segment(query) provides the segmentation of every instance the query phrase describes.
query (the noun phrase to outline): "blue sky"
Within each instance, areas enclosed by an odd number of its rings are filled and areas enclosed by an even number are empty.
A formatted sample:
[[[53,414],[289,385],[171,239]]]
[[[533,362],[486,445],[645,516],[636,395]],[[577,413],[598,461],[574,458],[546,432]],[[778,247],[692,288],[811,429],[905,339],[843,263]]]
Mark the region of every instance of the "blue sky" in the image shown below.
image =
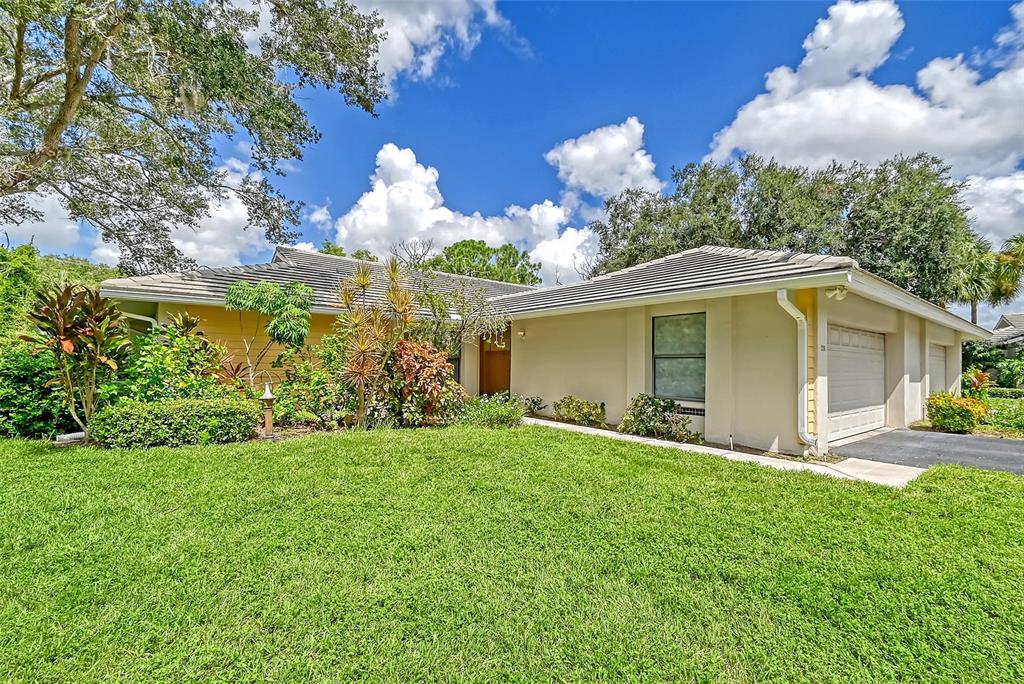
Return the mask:
[[[1024,228],[1024,2],[894,3],[889,0],[731,3],[494,2],[490,0],[425,0],[408,4],[357,0],[356,5],[381,11],[389,36],[380,57],[393,94],[374,118],[345,106],[338,94],[310,91],[301,96],[323,137],[278,184],[288,196],[307,203],[301,242],[318,245],[326,238],[340,240],[349,250],[364,247],[380,252],[399,239],[432,239],[438,248],[463,237],[516,242],[543,262],[546,282],[574,280],[573,263],[594,250],[593,236],[584,228],[605,197],[629,185],[659,189],[674,167],[704,158],[727,159],[747,151],[814,166],[833,158],[871,162],[898,153],[934,152],[952,163],[955,174],[968,182],[975,227],[996,241]],[[265,260],[273,249],[258,235],[244,231],[245,213],[235,202],[217,208],[199,233],[175,236],[183,251],[212,266]],[[47,222],[14,231],[15,240],[33,234],[44,250],[76,253],[109,260],[115,252],[48,205]],[[224,160],[234,174],[247,173],[244,149],[226,144]]]

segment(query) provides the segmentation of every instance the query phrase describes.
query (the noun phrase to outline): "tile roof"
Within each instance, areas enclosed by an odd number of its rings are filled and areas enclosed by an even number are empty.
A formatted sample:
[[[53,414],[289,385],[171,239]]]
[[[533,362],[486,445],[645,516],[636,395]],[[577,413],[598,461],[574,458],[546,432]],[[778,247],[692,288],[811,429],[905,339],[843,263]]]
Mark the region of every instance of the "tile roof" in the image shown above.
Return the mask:
[[[1024,313],[1014,313],[1012,314],[1003,314],[1000,319],[990,341],[997,346],[1024,342]],[[1005,322],[1001,328],[999,325]]]
[[[301,281],[314,290],[314,311],[333,312],[340,310],[338,291],[342,279],[352,275],[360,264],[366,264],[374,275],[374,285],[367,295],[370,300],[381,301],[385,285],[384,264],[278,246],[271,263],[218,268],[203,268],[195,271],[105,280],[101,288],[104,295],[125,299],[148,301],[181,301],[191,303],[222,304],[228,287],[237,280],[256,282],[275,282],[284,285]],[[527,286],[436,272],[412,272],[411,280],[429,276],[437,289],[450,291],[468,286],[482,290],[485,296],[491,297],[532,290]]]
[[[704,246],[579,282],[496,297],[493,301],[514,316],[523,313],[609,302],[647,296],[678,293],[720,286],[732,286],[798,276],[845,271],[857,268],[856,261],[845,257],[813,255],[782,251],[754,250]]]

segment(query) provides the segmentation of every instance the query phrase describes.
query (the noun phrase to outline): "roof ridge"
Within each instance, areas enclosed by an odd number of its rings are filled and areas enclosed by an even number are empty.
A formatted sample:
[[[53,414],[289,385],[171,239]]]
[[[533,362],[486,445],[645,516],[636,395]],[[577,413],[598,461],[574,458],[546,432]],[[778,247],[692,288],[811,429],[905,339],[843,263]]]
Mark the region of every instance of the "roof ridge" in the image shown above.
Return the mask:
[[[736,256],[746,256],[763,260],[776,260],[780,258],[799,263],[808,264],[826,263],[859,268],[859,264],[853,258],[839,255],[826,255],[800,252],[795,250],[776,250],[715,246],[708,245],[697,248],[705,253]]]
[[[539,289],[533,286],[493,279],[446,272],[433,269],[420,269],[408,268],[407,270],[414,273],[442,275],[448,277],[458,278],[523,288],[528,288],[524,291]],[[293,252],[298,252],[311,255],[317,258],[334,258],[359,263],[372,264],[379,268],[386,268],[385,264],[378,261],[365,260],[345,255],[335,255],[301,249],[289,246],[278,246],[278,250],[287,250]]]

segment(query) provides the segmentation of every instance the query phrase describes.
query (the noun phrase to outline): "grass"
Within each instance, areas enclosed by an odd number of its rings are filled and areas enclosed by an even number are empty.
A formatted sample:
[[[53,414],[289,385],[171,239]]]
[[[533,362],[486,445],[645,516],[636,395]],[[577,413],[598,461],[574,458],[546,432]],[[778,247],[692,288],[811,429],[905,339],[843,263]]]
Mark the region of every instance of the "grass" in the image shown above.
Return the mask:
[[[537,427],[500,430],[458,427],[440,430],[314,435],[286,442],[136,452],[65,449],[29,442],[0,442],[0,680],[65,681],[441,680],[448,681],[542,680],[805,681],[1021,681],[1024,677],[1024,477],[952,467],[933,468],[902,491]]]
[[[988,398],[987,402],[989,409],[988,414],[977,432],[985,434],[1015,438],[1024,438],[1024,399]]]

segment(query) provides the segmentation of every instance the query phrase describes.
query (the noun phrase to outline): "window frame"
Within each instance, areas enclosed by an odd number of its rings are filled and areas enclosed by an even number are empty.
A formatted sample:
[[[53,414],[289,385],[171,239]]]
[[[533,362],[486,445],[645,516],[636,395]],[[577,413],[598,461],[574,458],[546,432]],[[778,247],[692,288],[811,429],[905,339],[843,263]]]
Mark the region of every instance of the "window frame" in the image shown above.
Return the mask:
[[[651,317],[651,369],[652,395],[658,398],[679,401],[702,403],[706,402],[706,389],[707,327],[706,312],[700,311]],[[687,397],[666,395],[658,393],[657,372],[657,359],[700,359],[704,361],[704,372],[705,376],[704,395],[700,397]],[[700,354],[691,353],[679,354],[656,353],[656,337],[657,321],[661,319],[685,317],[683,316],[704,316],[704,344],[704,353]]]

